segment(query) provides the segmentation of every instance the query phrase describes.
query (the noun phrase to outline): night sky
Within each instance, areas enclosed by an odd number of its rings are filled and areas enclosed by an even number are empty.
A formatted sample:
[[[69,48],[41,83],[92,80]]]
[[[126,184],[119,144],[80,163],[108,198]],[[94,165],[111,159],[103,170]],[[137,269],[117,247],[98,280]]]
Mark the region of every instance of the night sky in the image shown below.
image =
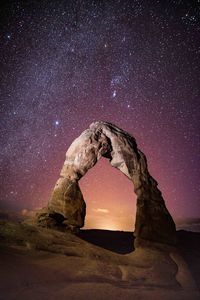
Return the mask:
[[[111,122],[132,134],[136,139],[139,147],[147,156],[150,172],[158,182],[167,206],[174,218],[200,217],[199,186],[200,167],[200,1],[113,1],[67,1],[1,1],[0,14],[0,94],[1,116],[0,120],[1,144],[1,174],[0,209],[9,210],[33,209],[46,205],[65,158],[65,152],[75,138],[93,122],[101,120]],[[87,206],[86,227],[91,227],[130,230],[134,225],[135,197],[131,183],[123,174],[109,165],[109,161],[103,159],[79,181]]]

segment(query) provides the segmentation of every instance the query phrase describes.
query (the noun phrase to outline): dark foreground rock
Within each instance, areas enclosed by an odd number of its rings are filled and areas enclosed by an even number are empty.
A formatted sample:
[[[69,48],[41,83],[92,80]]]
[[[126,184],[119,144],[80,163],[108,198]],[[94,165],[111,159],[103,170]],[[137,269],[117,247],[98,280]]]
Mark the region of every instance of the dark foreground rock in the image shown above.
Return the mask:
[[[135,251],[125,255],[121,255],[99,247],[87,242],[73,234],[20,223],[14,223],[3,220],[0,225],[0,275],[1,279],[0,288],[0,299],[12,300],[17,299],[23,300],[56,299],[62,300],[67,299],[136,299],[146,300],[151,299],[195,300],[199,299],[199,294],[195,282],[185,261],[177,248],[157,243],[143,241]]]

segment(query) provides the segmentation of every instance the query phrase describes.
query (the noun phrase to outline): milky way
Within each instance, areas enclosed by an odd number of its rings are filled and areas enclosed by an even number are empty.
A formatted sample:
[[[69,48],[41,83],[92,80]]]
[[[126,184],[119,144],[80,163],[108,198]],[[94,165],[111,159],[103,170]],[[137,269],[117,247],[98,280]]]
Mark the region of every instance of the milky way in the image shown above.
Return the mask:
[[[7,1],[1,7],[0,15],[1,51],[0,73],[1,79],[1,123],[0,127],[1,137],[1,209],[35,208],[46,205],[52,188],[59,175],[67,148],[75,138],[95,120],[112,122],[132,134],[136,139],[139,146],[147,156],[151,173],[158,181],[169,209],[174,217],[198,216],[200,212],[199,192],[200,144],[200,15],[200,1],[115,1]],[[95,182],[89,178],[94,178],[100,189],[105,190],[103,174],[109,174],[110,168],[107,164],[93,170],[92,176],[85,177],[82,183],[84,195],[89,204]],[[120,180],[114,172],[108,175],[109,185],[113,187]],[[106,214],[105,202],[96,204],[92,209]],[[114,199],[118,197],[118,190],[106,200],[110,206],[115,206]],[[125,177],[124,190],[129,190],[129,183]],[[130,199],[123,199],[124,203],[130,203]]]

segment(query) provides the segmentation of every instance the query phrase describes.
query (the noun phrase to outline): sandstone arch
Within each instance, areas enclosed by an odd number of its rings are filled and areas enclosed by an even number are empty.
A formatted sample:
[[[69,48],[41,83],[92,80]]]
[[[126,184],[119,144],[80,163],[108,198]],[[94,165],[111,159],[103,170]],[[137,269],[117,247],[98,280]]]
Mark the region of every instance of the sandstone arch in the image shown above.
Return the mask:
[[[171,244],[175,243],[175,239],[176,231],[174,222],[165,205],[164,200],[155,180],[148,171],[146,156],[137,147],[135,139],[129,134],[111,123],[103,122],[94,122],[71,144],[66,154],[66,158],[58,180],[56,184],[47,208],[48,214],[48,218],[57,222],[61,222],[65,226],[74,230],[74,229],[83,227],[85,218],[86,208],[82,193],[80,189],[78,181],[89,169],[93,167],[102,156],[108,158],[112,166],[118,169],[128,177],[133,183],[135,192],[137,196],[137,205],[135,229],[136,245],[138,245],[139,241],[146,240]]]

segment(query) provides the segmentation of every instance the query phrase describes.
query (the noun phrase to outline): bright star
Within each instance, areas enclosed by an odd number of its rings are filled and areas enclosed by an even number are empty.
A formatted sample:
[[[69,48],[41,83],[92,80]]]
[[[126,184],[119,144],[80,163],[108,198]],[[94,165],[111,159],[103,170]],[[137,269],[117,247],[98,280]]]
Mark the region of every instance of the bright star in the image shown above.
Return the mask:
[[[115,91],[117,90],[114,90],[112,96],[113,98],[116,97],[117,92]]]
[[[55,122],[55,125],[59,125],[59,121],[57,119]]]

